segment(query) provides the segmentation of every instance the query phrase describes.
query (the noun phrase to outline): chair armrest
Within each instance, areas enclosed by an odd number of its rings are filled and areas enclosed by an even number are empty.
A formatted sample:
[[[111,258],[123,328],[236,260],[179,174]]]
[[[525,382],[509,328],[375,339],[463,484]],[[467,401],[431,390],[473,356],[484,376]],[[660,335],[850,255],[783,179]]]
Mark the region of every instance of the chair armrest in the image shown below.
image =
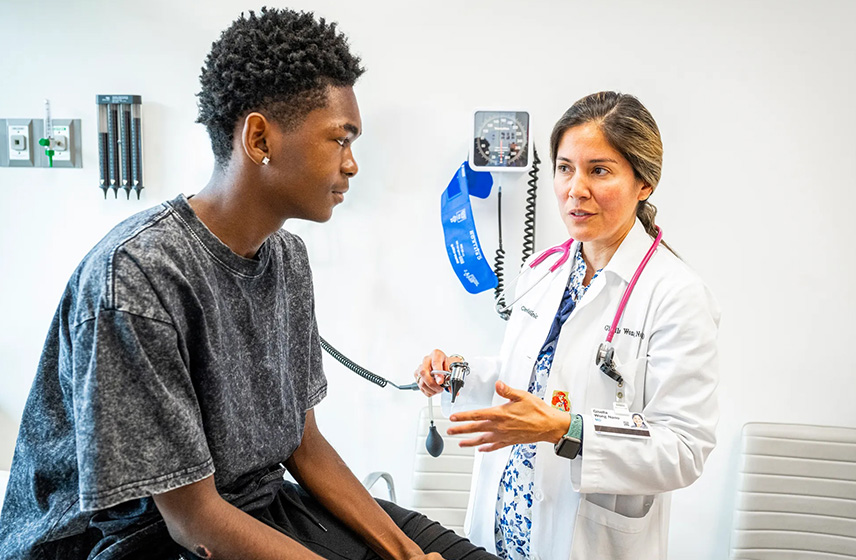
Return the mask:
[[[396,503],[396,497],[394,483],[392,476],[386,472],[375,471],[366,476],[362,483],[366,489],[370,490],[379,479],[382,479],[386,482],[391,502]]]

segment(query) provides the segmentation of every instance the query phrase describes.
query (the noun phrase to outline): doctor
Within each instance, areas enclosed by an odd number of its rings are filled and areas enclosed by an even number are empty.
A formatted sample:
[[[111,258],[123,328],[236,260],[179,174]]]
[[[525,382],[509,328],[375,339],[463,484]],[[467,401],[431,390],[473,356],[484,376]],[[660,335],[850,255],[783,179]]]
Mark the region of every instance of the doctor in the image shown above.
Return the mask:
[[[654,118],[634,96],[604,91],[579,100],[557,121],[551,136],[554,188],[561,216],[573,240],[565,263],[539,281],[563,253],[556,253],[522,275],[499,357],[470,360],[471,373],[457,400],[449,434],[472,434],[460,445],[478,447],[466,521],[467,536],[506,559],[666,559],[670,491],[692,484],[701,474],[705,460],[714,446],[718,410],[716,398],[718,306],[706,286],[665,243],[656,243],[655,209],[648,201],[661,178],[662,144]],[[464,359],[435,349],[415,372],[421,389],[428,396],[443,391],[431,370],[448,370],[450,363]],[[614,353],[609,376],[596,363],[597,350],[606,339],[631,279],[641,267],[641,273],[630,295],[611,342]],[[642,414],[647,430],[621,429],[633,426],[632,413]],[[646,265],[640,266],[648,253],[653,253]]]

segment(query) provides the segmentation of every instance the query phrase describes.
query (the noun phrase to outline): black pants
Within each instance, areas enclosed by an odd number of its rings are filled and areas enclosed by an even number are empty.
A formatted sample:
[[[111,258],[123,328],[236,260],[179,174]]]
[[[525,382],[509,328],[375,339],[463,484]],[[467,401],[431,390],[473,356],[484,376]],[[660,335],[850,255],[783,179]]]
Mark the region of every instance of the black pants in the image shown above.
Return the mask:
[[[353,532],[343,524],[298,485],[286,481],[271,504],[262,510],[250,512],[254,517],[303,545],[325,559],[336,560],[381,560],[379,556],[371,549]],[[412,539],[426,553],[437,552],[447,560],[496,560],[497,557],[474,545],[464,538],[419,513],[405,509],[393,503],[377,499],[379,504],[408,537]],[[196,556],[184,551],[183,558],[187,560],[197,560]]]

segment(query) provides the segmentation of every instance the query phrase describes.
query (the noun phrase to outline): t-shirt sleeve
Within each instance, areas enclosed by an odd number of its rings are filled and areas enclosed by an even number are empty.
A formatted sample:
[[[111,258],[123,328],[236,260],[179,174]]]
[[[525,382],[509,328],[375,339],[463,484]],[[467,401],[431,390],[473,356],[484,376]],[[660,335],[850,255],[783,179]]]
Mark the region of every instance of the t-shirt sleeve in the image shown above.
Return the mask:
[[[306,410],[313,408],[323,400],[327,392],[327,382],[322,363],[322,350],[318,328],[313,311],[313,316],[310,331],[310,335],[309,352],[310,360],[309,376],[307,386],[307,403]]]
[[[311,269],[305,244],[299,236],[281,230],[282,239],[286,252],[291,255],[289,275],[299,279],[291,284],[288,296],[289,303],[308,311],[308,325],[304,322],[307,328],[297,325],[295,332],[309,332],[309,337],[299,337],[297,346],[290,350],[293,356],[300,357],[304,352],[308,353],[308,370],[305,382],[306,410],[313,408],[324,399],[327,392],[327,380],[323,369],[321,341],[316,317],[314,288]],[[295,315],[307,317],[306,312]]]
[[[164,492],[195,482],[213,474],[214,466],[207,444],[198,403],[189,372],[180,352],[177,332],[171,323],[121,310],[101,308],[96,316],[76,326],[71,332],[72,362],[72,380],[80,501],[82,511],[103,509],[129,500]]]

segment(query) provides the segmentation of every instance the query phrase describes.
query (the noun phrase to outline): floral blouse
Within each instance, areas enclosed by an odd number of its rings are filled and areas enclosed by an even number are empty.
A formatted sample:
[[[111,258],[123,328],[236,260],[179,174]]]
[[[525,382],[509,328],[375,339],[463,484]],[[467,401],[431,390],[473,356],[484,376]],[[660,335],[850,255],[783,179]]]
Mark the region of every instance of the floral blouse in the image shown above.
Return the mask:
[[[523,560],[529,558],[534,477],[534,466],[536,459],[536,444],[514,444],[499,485],[497,499],[495,523],[495,539],[497,555],[501,558],[516,560]],[[537,359],[530,380],[528,391],[540,398],[544,396],[558,338],[562,326],[586,291],[587,287],[582,284],[587,269],[579,247],[574,257],[574,265],[562,299],[550,330]]]

